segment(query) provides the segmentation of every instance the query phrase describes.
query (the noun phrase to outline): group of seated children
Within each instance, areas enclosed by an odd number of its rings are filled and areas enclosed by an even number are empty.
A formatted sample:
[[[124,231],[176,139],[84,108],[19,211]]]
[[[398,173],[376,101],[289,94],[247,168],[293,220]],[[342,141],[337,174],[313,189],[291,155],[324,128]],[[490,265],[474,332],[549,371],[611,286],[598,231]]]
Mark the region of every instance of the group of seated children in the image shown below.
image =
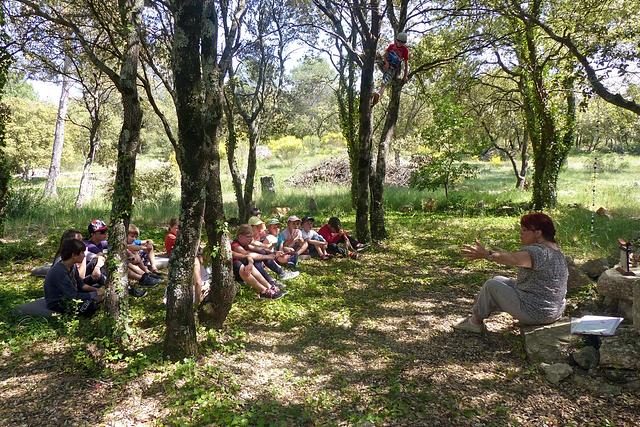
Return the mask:
[[[247,224],[238,227],[236,238],[232,243],[233,265],[235,278],[239,282],[249,283],[259,294],[260,298],[277,299],[285,295],[284,284],[273,278],[266,272],[265,267],[279,275],[282,280],[297,277],[298,271],[284,271],[279,264],[295,268],[299,260],[309,258],[314,255],[325,261],[337,253],[357,260],[359,251],[367,247],[349,237],[342,228],[340,221],[337,217],[333,217],[317,232],[312,229],[314,218],[308,216],[301,219],[294,215],[287,218],[287,227],[280,232],[281,222],[275,218],[262,222],[260,210],[255,209]],[[338,243],[344,243],[348,249],[338,246]]]
[[[77,312],[82,315],[90,316],[97,308],[97,304],[103,300],[104,296],[103,286],[106,284],[105,265],[108,250],[106,238],[107,225],[102,220],[93,220],[88,227],[89,238],[84,241],[79,230],[71,229],[64,232],[51,269],[45,278],[44,291],[47,308],[62,313]],[[133,223],[129,229],[127,241],[128,278],[138,281],[141,286],[146,287],[158,286],[163,277],[156,269],[153,242],[149,240],[142,241],[138,239],[140,231]],[[139,290],[128,284],[128,292],[135,297],[142,297],[147,294],[147,290]],[[80,300],[79,306],[71,301]]]
[[[281,280],[293,279],[299,275],[298,271],[284,270],[281,265],[295,268],[299,260],[317,256],[324,261],[337,254],[358,259],[358,251],[367,247],[347,235],[337,217],[333,217],[317,232],[313,230],[314,218],[308,217],[301,219],[294,215],[287,218],[287,227],[281,231],[280,220],[273,218],[266,222],[262,221],[260,210],[254,209],[248,222],[238,228],[236,239],[231,243],[234,276],[237,282],[247,283],[257,291],[260,299],[278,299],[286,294],[286,286]],[[107,284],[104,267],[108,252],[106,238],[106,224],[100,220],[94,220],[88,225],[89,239],[83,240],[80,232],[74,229],[68,230],[63,233],[52,267],[45,279],[44,290],[48,309],[63,313],[74,312],[88,316],[96,311],[98,303],[104,299],[103,285]],[[153,240],[140,240],[140,229],[131,223],[127,235],[127,250],[128,278],[137,280],[141,287],[149,288],[156,286],[162,281],[163,276],[156,267]],[[203,268],[202,249],[195,259],[193,279],[194,301],[201,302],[209,288],[210,269]],[[178,218],[171,218],[169,226],[169,231],[165,238],[165,248],[168,257],[174,247],[178,229]],[[138,290],[129,284],[129,294],[135,297],[142,297],[147,294],[147,290]],[[274,279],[265,269],[271,270],[279,279]],[[346,248],[340,247],[338,243],[344,243]],[[82,301],[78,304],[71,301]]]

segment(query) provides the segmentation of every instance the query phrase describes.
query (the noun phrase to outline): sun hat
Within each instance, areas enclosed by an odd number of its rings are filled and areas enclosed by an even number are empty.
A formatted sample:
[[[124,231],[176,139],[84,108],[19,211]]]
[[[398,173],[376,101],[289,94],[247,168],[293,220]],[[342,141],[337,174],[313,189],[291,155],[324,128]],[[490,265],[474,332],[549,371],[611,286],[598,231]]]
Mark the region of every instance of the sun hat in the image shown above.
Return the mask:
[[[307,216],[302,218],[301,222],[304,223],[308,221],[314,222],[314,218],[312,217]]]
[[[397,33],[396,40],[400,42],[405,43],[407,42],[407,34],[403,32]]]
[[[263,221],[259,218],[255,216],[253,216],[248,220],[248,224],[253,226],[257,225],[264,224],[264,221]]]
[[[276,218],[270,218],[266,223],[267,226],[273,225],[275,224],[280,225],[280,220]]]
[[[294,215],[292,215],[288,217],[287,222],[294,222],[301,221],[300,218]]]

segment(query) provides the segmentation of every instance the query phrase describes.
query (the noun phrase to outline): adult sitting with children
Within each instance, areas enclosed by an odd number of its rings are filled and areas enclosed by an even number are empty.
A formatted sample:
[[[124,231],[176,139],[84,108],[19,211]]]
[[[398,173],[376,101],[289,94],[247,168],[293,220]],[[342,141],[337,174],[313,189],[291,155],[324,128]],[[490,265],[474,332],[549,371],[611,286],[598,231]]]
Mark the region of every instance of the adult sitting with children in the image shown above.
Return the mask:
[[[497,276],[485,282],[473,306],[471,316],[453,325],[455,329],[481,333],[484,329],[484,321],[495,311],[507,312],[523,324],[532,325],[542,325],[554,323],[562,316],[565,306],[565,298],[567,287],[568,272],[565,258],[555,239],[556,231],[551,217],[541,213],[525,214],[521,219],[520,240],[524,247],[518,252],[496,252],[486,249],[476,238],[475,245],[464,244],[461,254],[470,260],[484,259],[505,265],[519,267],[516,279]]]

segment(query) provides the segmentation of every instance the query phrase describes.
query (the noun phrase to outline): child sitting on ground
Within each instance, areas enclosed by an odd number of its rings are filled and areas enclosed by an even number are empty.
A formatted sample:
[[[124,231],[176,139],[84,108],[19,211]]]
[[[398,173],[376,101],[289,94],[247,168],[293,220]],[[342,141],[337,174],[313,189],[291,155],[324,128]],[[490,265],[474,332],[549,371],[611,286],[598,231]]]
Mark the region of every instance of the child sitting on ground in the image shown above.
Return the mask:
[[[55,264],[46,275],[44,286],[45,301],[48,309],[62,313],[77,313],[83,316],[90,316],[97,311],[98,305],[104,298],[104,291],[100,289],[95,289],[90,292],[80,292],[83,282],[75,265],[84,262],[86,245],[80,240],[73,238],[62,241],[60,249],[61,261]],[[77,299],[80,303],[74,303]]]
[[[302,230],[302,236],[309,245],[309,251],[311,255],[317,254],[322,260],[326,260],[330,258],[330,256],[327,252],[328,244],[325,239],[312,229],[314,220],[314,218],[310,217],[304,217],[301,224]]]
[[[137,253],[145,267],[146,271],[151,273],[157,276],[162,277],[155,264],[155,254],[153,241],[150,239],[143,240],[139,239],[140,231],[138,227],[133,224],[130,224],[128,229],[127,240],[127,249],[133,253]]]
[[[253,216],[249,218],[249,225],[252,227],[254,235],[253,240],[249,246],[249,250],[264,257],[253,257],[254,262],[259,261],[272,271],[279,275],[280,279],[284,280],[294,278],[300,273],[287,271],[283,270],[276,261],[278,258],[283,259],[285,254],[278,250],[271,244],[263,241],[266,237],[265,223],[258,216]],[[274,281],[270,276],[266,275],[259,262],[255,266],[271,284],[275,284],[282,288],[286,287],[282,283],[278,282],[274,283]]]
[[[308,243],[306,243],[302,237],[301,229],[299,229],[301,221],[297,216],[293,215],[287,219],[287,228],[280,233],[278,239],[278,249],[286,254],[291,254],[292,258],[288,262],[289,267],[295,267],[297,264],[297,259],[307,251],[308,247]],[[296,257],[293,256],[295,253]]]
[[[266,244],[273,250],[276,250],[278,255],[276,259],[277,262],[282,265],[287,265],[293,259],[297,264],[297,254],[293,253],[286,254],[281,251],[277,251],[279,244],[279,238],[281,225],[279,219],[273,218],[266,222],[266,235],[262,242]],[[295,277],[300,273],[296,271],[290,271],[288,272],[294,275],[291,278]]]
[[[342,229],[341,222],[338,217],[331,217],[325,225],[318,230],[318,233],[328,242],[327,252],[334,255],[339,254],[347,256],[355,260],[359,259],[357,251],[364,250],[367,246],[357,242],[356,240],[348,236],[346,232]],[[339,243],[344,243],[347,248],[347,250],[337,245]]]
[[[254,236],[252,227],[245,223],[238,228],[236,238],[231,244],[233,260],[233,270],[236,281],[247,283],[255,289],[259,294],[259,299],[279,299],[287,293],[281,290],[278,286],[270,284],[254,266],[253,254],[249,251],[248,246],[252,241]]]
[[[193,285],[194,287],[194,304],[196,301],[201,302],[208,293],[210,289],[210,282],[211,268],[205,268],[203,264],[202,248],[199,249],[194,261]],[[179,217],[174,217],[170,219],[169,226],[169,231],[165,238],[165,249],[167,254],[170,258],[170,254],[174,247],[177,236],[179,221]]]

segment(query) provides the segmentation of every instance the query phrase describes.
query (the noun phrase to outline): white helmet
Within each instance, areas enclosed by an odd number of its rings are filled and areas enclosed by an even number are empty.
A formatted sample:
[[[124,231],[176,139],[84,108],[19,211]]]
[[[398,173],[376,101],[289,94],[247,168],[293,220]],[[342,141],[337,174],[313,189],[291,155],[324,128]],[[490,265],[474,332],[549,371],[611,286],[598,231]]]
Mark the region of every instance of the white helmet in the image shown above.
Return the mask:
[[[407,42],[407,34],[403,32],[397,33],[396,40],[400,42],[405,43]]]

